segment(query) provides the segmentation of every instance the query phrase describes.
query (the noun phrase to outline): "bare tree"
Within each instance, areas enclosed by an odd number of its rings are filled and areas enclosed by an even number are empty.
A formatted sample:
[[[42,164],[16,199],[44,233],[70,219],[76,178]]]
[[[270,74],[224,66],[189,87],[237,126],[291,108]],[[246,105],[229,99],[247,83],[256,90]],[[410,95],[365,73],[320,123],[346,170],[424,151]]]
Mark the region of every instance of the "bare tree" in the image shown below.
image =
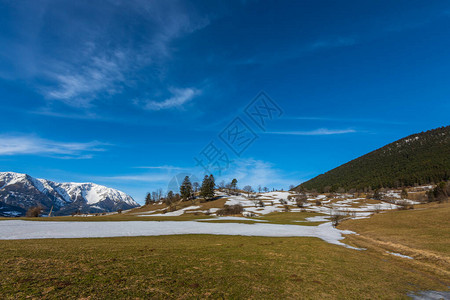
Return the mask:
[[[233,188],[232,189],[232,185],[233,184],[229,183],[225,185],[225,191],[227,195],[231,195]]]
[[[198,182],[194,182],[193,185],[194,192],[198,192],[200,187],[199,183]]]
[[[301,194],[297,196],[296,195],[295,200],[296,204],[299,208],[303,208],[307,202],[307,196],[305,194]]]
[[[249,185],[246,186],[245,185],[243,189],[246,193],[247,191],[248,197],[250,197],[250,193],[254,192],[253,191],[253,188]]]
[[[26,211],[26,216],[29,217],[39,217],[42,211],[42,208],[38,206],[37,207],[33,207],[29,208],[27,212]]]
[[[340,222],[346,218],[346,215],[338,211],[334,212],[332,212],[331,217],[331,219],[333,227],[334,227],[338,226]]]
[[[223,180],[218,184],[217,188],[218,186],[218,189],[222,189],[221,190],[225,188],[225,181]]]

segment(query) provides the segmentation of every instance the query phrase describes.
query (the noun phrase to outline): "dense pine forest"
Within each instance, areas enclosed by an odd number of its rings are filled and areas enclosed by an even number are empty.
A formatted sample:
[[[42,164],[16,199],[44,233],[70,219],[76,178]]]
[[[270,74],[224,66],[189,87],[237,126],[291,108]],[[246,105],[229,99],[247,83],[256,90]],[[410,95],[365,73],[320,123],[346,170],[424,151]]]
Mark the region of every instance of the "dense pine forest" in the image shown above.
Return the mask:
[[[450,176],[450,126],[447,126],[408,136],[351,161],[316,177],[299,185],[295,189],[315,190],[319,192],[356,189],[357,190],[384,188],[393,188],[426,184],[449,180]]]

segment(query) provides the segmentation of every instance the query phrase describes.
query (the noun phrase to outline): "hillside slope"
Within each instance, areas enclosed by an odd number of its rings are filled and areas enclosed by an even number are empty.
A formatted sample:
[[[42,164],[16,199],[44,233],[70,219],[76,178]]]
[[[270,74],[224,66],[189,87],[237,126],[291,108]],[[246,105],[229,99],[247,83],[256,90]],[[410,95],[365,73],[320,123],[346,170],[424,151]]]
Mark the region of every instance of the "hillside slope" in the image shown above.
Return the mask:
[[[49,212],[52,206],[55,215],[67,215],[77,211],[91,213],[111,212],[120,209],[128,209],[140,206],[130,196],[120,191],[110,188],[92,183],[58,183],[43,179],[37,179],[25,174],[10,172],[0,172],[0,216],[22,216],[28,208],[35,206],[39,206],[43,208],[44,212]]]
[[[316,177],[299,185],[294,189],[316,190],[320,192],[328,189],[335,190],[342,188],[346,190],[356,189],[388,187],[392,188],[425,184],[449,180],[450,176],[450,125],[432,130],[411,135],[401,139],[351,161]]]

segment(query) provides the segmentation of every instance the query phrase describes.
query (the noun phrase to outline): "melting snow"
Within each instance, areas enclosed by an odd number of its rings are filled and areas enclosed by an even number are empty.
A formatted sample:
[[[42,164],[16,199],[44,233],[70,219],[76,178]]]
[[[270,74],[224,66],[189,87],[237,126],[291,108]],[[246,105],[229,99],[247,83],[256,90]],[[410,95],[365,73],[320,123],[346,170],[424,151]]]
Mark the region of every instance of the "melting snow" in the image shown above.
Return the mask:
[[[414,258],[406,255],[403,255],[399,253],[386,251],[386,253],[396,256],[409,259],[413,259]]]
[[[225,217],[220,217],[205,219],[198,219],[195,221],[214,221],[231,220],[238,220],[236,221],[242,220],[246,221],[263,222],[268,222],[268,220],[254,219],[242,217],[224,216]]]
[[[165,213],[153,214],[153,212],[147,213],[148,214],[143,213],[138,216],[180,216],[186,212],[184,211],[191,210],[199,209],[201,207],[199,206],[190,206],[174,211]]]
[[[191,221],[167,221],[157,222],[153,221],[99,222],[60,222],[12,220],[10,221],[0,221],[0,239],[6,240],[25,239],[68,238],[120,237],[121,236],[149,236],[195,234],[232,235],[249,236],[282,237],[317,237],[329,243],[359,250],[359,248],[352,247],[341,242],[343,238],[342,234],[353,234],[354,232],[346,230],[341,230],[334,228],[330,222],[315,226],[284,225],[259,223],[255,224],[223,223],[211,223]]]

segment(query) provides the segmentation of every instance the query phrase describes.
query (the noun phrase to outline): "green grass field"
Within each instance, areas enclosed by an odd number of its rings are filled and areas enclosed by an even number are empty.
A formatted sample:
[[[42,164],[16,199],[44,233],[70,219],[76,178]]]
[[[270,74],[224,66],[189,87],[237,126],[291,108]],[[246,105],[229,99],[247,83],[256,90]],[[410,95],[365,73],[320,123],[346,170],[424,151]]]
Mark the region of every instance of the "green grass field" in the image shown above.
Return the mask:
[[[282,238],[202,235],[74,239],[20,240],[0,241],[0,299],[81,299],[117,299],[121,298],[138,299],[159,298],[182,299],[212,298],[295,299],[403,299],[409,291],[430,290],[446,290],[450,283],[445,260],[448,256],[448,227],[445,223],[434,232],[429,231],[433,226],[422,226],[431,220],[442,222],[449,213],[445,206],[436,209],[430,206],[428,210],[396,211],[379,214],[370,219],[346,221],[339,227],[361,232],[361,236],[349,235],[344,242],[354,245],[367,247],[366,251],[358,251],[327,243],[317,238]],[[385,250],[395,250],[406,255],[400,245],[414,250],[432,252],[438,255],[435,261],[429,256],[420,256],[413,253],[414,260],[389,255]],[[281,213],[264,216],[274,222],[291,222],[311,215],[303,213]],[[444,238],[432,246],[427,246],[437,232]],[[415,226],[410,226],[419,215],[422,221]],[[415,243],[415,235],[428,239]],[[386,222],[390,218],[397,220],[395,228],[392,222]],[[389,248],[393,243],[397,248]]]
[[[403,298],[409,290],[446,289],[432,273],[417,273],[409,260],[388,256],[381,256],[371,251],[357,251],[326,243],[316,238],[276,238],[185,235],[176,236],[120,238],[0,241],[1,280],[0,291],[3,299],[28,297],[54,299],[87,297],[108,299],[125,298],[266,298],[309,298],[313,299],[336,298],[348,299],[375,298]]]

